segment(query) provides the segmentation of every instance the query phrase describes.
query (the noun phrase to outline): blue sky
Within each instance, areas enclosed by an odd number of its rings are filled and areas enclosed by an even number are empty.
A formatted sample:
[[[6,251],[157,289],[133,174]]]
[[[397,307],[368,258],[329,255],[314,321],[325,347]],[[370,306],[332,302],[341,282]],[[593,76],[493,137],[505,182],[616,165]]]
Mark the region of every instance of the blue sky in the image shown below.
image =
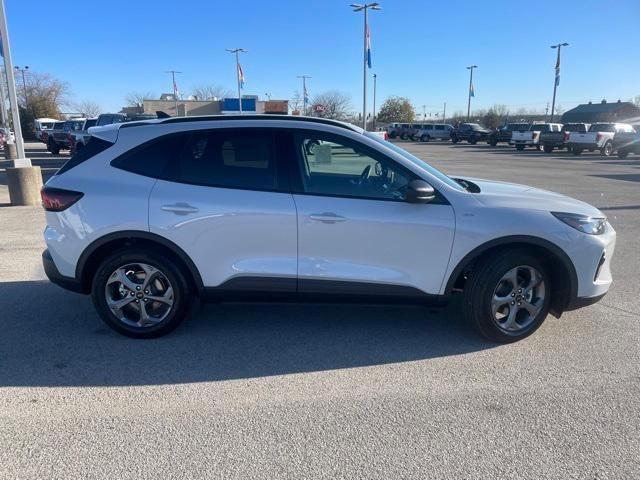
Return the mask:
[[[361,109],[362,81],[362,14],[352,13],[346,0],[308,0],[218,1],[109,0],[105,2],[65,0],[48,9],[41,0],[5,0],[14,64],[29,65],[32,70],[49,73],[69,83],[73,99],[97,101],[105,110],[119,110],[128,91],[171,92],[170,76],[162,72],[171,68],[185,72],[177,78],[180,90],[186,94],[196,84],[215,84],[235,89],[234,61],[224,48],[243,47],[250,51],[241,59],[246,78],[245,93],[261,95],[268,91],[276,98],[288,98],[301,86],[295,75],[308,74],[310,95],[334,88],[352,94],[354,111]],[[512,111],[520,107],[544,109],[552,94],[556,52],[548,47],[555,42],[570,42],[570,46],[563,50],[562,77],[557,100],[565,109],[589,100],[626,100],[640,94],[640,0],[621,1],[473,1],[379,0],[383,10],[370,14],[374,72],[378,74],[378,104],[389,95],[407,95],[420,113],[424,104],[428,113],[438,111],[446,100],[448,113],[465,109],[469,75],[464,66],[476,63],[474,108],[484,108],[496,103],[507,104]]]

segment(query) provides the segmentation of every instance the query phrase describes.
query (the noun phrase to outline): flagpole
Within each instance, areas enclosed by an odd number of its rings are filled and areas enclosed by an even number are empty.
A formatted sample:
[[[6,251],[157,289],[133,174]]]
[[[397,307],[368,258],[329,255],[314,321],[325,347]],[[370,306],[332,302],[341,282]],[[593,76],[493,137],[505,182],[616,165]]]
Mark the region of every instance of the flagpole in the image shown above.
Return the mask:
[[[476,66],[478,65],[471,65],[473,66],[469,66],[465,67],[470,71],[470,77],[468,95],[468,105],[467,118],[467,122],[469,122],[470,118],[470,105],[473,82],[473,70],[478,67]]]
[[[377,78],[377,74],[375,73],[371,76],[373,76],[373,102],[372,123],[372,127],[373,131],[376,131],[376,100]]]
[[[364,11],[363,54],[363,103],[362,116],[363,128],[366,132],[366,112],[367,90],[367,81],[368,55],[368,9],[379,10],[381,9],[378,3],[371,3],[369,4],[350,4],[354,12]]]
[[[178,73],[183,73],[180,71],[171,70],[169,71],[164,72],[167,73],[171,73],[172,77],[172,79],[174,102],[175,115],[177,118],[178,114],[178,98],[177,96],[178,92],[175,78],[175,74]]]
[[[302,79],[303,89],[303,115],[307,115],[308,104],[306,83],[306,79],[308,79],[312,78],[311,76],[307,75],[300,75],[296,77]]]
[[[556,71],[554,79],[554,84],[552,104],[550,122],[552,123],[554,119],[555,104],[557,87],[559,82],[560,57],[561,46],[568,46],[568,43],[562,43],[560,44],[550,46],[554,49],[557,48],[557,54]]]
[[[234,49],[225,49],[230,53],[234,53],[236,60],[236,67],[237,85],[239,105],[239,114],[243,116],[242,104],[241,87],[242,89],[241,80],[241,76],[240,74],[241,70],[239,62],[239,53],[245,53],[248,51],[239,47]]]

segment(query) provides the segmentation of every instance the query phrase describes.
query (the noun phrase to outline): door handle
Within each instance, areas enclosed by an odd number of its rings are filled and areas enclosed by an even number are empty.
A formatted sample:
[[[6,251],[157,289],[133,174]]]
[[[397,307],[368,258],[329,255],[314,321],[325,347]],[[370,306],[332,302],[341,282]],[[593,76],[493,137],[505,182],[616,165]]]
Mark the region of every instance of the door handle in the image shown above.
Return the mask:
[[[171,212],[180,215],[185,215],[198,212],[199,210],[198,208],[183,202],[177,202],[179,203],[163,205],[161,207],[162,211]]]
[[[346,218],[342,216],[332,213],[324,212],[326,213],[310,214],[309,216],[310,220],[319,221],[323,223],[333,223],[342,222],[346,220]]]

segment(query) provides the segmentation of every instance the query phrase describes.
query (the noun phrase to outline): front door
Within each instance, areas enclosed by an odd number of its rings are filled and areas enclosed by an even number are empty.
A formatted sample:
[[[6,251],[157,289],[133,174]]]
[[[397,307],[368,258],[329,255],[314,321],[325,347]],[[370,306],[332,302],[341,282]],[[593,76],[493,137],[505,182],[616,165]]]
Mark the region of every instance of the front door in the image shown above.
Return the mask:
[[[433,294],[439,293],[447,266],[452,245],[455,225],[453,209],[443,197],[430,204],[414,204],[405,202],[405,192],[408,182],[417,177],[393,160],[362,144],[346,137],[309,131],[294,134],[301,180],[294,197],[298,215],[298,289],[302,293],[330,292],[333,286],[343,292],[351,287],[354,292],[364,293]]]

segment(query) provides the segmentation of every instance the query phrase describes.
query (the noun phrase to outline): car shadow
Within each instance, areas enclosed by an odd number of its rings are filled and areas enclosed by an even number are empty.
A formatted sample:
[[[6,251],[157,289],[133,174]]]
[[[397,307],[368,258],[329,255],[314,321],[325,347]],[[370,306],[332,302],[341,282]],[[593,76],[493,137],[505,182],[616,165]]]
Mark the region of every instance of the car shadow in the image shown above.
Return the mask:
[[[445,308],[435,309],[423,306],[295,304],[219,304],[194,307],[190,316],[178,329],[165,337],[149,340],[134,340],[115,333],[100,321],[88,297],[68,292],[46,281],[0,282],[0,386],[110,386],[167,384],[240,379],[406,362],[467,353],[497,346],[478,337],[461,317],[457,300]]]

